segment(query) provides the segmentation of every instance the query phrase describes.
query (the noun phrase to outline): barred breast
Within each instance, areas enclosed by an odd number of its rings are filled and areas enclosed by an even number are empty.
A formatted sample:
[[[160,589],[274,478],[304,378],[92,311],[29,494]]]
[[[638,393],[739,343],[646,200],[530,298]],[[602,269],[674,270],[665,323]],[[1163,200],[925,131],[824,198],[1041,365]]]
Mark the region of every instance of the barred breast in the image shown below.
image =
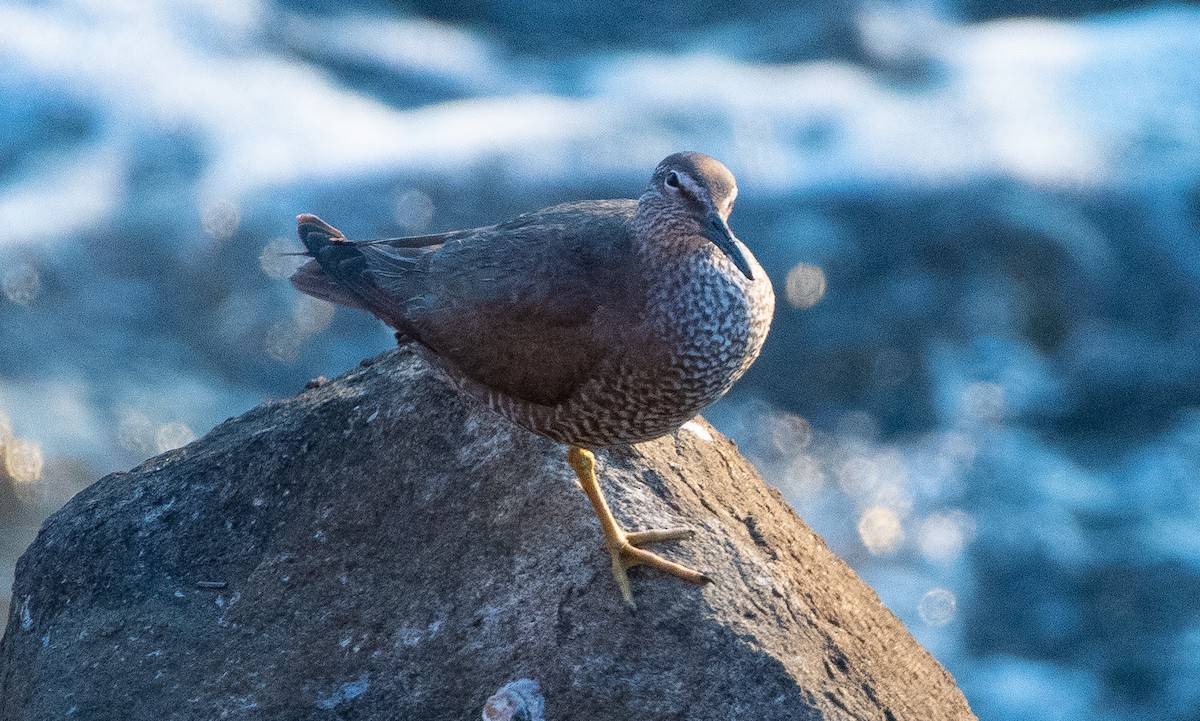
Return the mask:
[[[558,441],[587,447],[601,447],[645,441],[670,433],[725,394],[758,357],[768,332],[774,309],[774,293],[766,274],[747,249],[754,274],[754,281],[723,267],[724,257],[716,254],[696,254],[658,269],[650,289],[644,317],[637,327],[638,335],[596,368],[595,374],[570,398],[554,407],[540,406],[513,399],[460,377],[456,379],[460,388],[519,425]]]

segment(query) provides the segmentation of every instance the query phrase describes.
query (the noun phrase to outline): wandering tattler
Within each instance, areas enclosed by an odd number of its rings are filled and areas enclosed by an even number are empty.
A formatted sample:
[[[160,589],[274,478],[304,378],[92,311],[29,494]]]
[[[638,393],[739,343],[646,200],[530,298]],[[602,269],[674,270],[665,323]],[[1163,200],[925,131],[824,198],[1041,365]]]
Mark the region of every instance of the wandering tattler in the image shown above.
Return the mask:
[[[291,277],[292,284],[308,295],[369,311],[395,329],[400,342],[412,342],[420,355],[445,371],[457,388],[519,425],[570,446],[568,458],[599,519],[612,560],[612,569],[626,603],[634,605],[626,569],[641,563],[699,584],[709,580],[705,575],[640,548],[644,544],[693,537],[689,528],[626,532],[614,518],[599,487],[592,448],[635,443],[670,434],[726,392],[758,356],[773,317],[774,297],[769,279],[749,250],[734,236],[727,222],[737,194],[735,178],[723,164],[701,153],[677,153],[660,162],[640,200],[593,200],[556,205],[492,226],[417,237],[354,242],[314,215],[298,216],[298,233],[311,259]]]

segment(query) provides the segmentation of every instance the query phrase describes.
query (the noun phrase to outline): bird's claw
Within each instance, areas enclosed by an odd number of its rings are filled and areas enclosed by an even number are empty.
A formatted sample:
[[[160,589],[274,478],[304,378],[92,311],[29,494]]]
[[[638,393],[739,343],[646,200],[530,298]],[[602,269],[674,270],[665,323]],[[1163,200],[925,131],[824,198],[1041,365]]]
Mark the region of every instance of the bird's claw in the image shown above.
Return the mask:
[[[609,544],[613,573],[626,604],[632,609],[636,609],[627,570],[639,564],[659,569],[692,583],[701,584],[711,582],[710,578],[691,568],[668,560],[658,555],[637,547],[641,545],[663,541],[692,539],[696,533],[691,529],[678,528],[628,532],[621,531]]]

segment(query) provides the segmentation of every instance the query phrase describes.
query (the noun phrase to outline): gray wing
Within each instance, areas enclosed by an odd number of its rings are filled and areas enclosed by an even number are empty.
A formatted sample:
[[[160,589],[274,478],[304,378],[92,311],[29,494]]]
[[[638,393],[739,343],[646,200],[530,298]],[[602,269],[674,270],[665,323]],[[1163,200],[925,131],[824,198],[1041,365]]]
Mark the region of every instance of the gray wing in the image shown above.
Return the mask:
[[[569,203],[524,215],[500,225],[424,238],[350,244],[361,258],[342,260],[347,273],[335,274],[339,285],[350,290],[358,304],[418,341],[472,380],[510,396],[542,405],[553,405],[569,397],[607,356],[622,332],[640,313],[644,295],[627,227],[636,209],[636,200]]]

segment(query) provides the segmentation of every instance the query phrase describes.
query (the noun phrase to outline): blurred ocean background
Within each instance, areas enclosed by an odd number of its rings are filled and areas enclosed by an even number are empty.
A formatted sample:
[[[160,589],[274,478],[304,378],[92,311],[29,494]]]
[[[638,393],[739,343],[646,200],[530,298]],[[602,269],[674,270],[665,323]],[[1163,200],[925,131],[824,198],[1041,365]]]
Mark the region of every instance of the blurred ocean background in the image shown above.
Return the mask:
[[[91,481],[187,442],[265,399],[295,394],[311,376],[337,374],[393,344],[381,323],[300,295],[289,287],[296,213],[317,212],[358,239],[481,225],[562,200],[639,196],[656,161],[676,150],[706,151],[732,168],[742,189],[732,225],[770,272],[782,302],[761,361],[709,415],[957,678],[981,720],[1200,720],[1200,8],[1179,4],[1115,0],[812,0],[808,2],[519,0],[311,2],[292,0],[3,0],[0,10],[0,613],[8,606],[14,563],[45,517]]]

